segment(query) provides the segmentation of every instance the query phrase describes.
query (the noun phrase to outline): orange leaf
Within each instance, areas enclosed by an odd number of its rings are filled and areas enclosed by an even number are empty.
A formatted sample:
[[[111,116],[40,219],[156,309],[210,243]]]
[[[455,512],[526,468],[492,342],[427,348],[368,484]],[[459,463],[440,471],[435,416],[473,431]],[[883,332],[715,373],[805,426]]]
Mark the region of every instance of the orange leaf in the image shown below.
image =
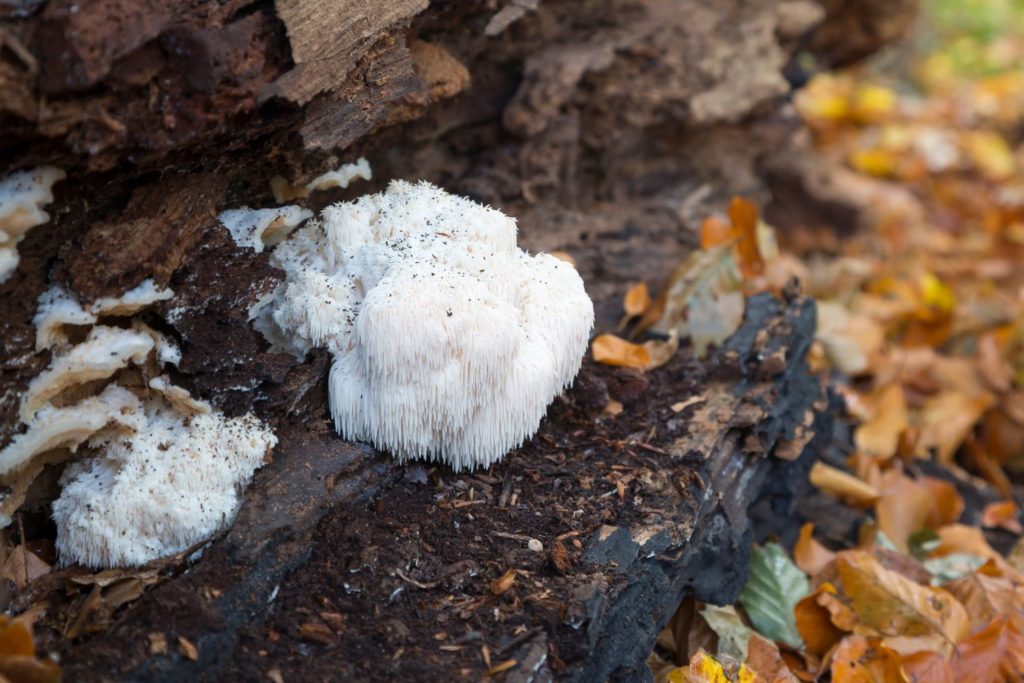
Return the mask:
[[[964,502],[954,485],[947,481],[931,477],[922,477],[916,481],[927,489],[932,496],[933,504],[931,513],[928,519],[928,528],[933,529],[958,522],[964,509]]]
[[[509,569],[505,574],[491,582],[490,589],[495,596],[501,595],[510,589],[515,582],[516,572],[514,569]]]
[[[935,652],[923,651],[902,657],[902,666],[911,683],[954,683],[952,676],[952,669],[944,657]]]
[[[834,624],[830,610],[825,606],[821,604],[821,597],[834,597],[835,588],[826,583],[812,594],[805,597],[798,602],[794,609],[797,628],[805,644],[807,651],[818,656],[823,656],[846,634]]]
[[[907,429],[909,417],[902,388],[897,384],[887,386],[875,399],[875,407],[872,417],[856,429],[855,442],[859,450],[882,459],[889,459],[896,453],[900,435]]]
[[[627,316],[632,317],[640,315],[647,309],[651,301],[647,284],[643,282],[641,282],[629,288],[624,298],[623,305],[624,312]]]
[[[989,528],[1002,528],[1015,534],[1022,534],[1024,531],[1019,520],[1017,506],[1011,499],[1003,502],[989,503],[984,509],[982,516],[982,526]]]
[[[863,506],[871,504],[879,498],[880,493],[877,489],[846,472],[817,461],[812,467],[809,476],[810,482],[819,489],[849,502],[854,505]]]
[[[34,657],[35,649],[31,631],[25,624],[18,620],[11,621],[4,617],[4,621],[0,627],[0,656],[4,657],[19,656]]]
[[[652,360],[649,352],[644,346],[632,343],[611,334],[602,334],[595,338],[592,344],[592,351],[595,361],[609,365],[642,369],[648,366]]]
[[[1008,683],[1020,681],[1024,666],[1024,637],[1007,619],[999,619],[961,642],[958,647],[958,655],[952,660],[953,679],[959,683]]]
[[[818,573],[835,558],[835,554],[813,538],[814,524],[806,523],[802,527],[793,552],[795,562],[802,571],[812,576]]]
[[[921,415],[921,436],[917,444],[920,455],[927,455],[934,448],[940,462],[947,464],[951,462],[956,451],[994,401],[994,397],[987,393],[971,396],[956,390],[941,393],[927,400]]]
[[[760,253],[757,238],[758,209],[755,204],[741,197],[736,196],[732,199],[729,209],[729,215],[733,230],[737,237],[736,248],[737,261],[744,278],[760,275],[764,269],[764,262]]]
[[[852,635],[845,638],[836,649],[832,661],[832,679],[834,683],[907,683],[901,668],[900,657],[896,652],[886,647],[877,639],[870,639],[862,636]]]
[[[700,244],[701,248],[706,250],[732,242],[736,236],[732,226],[727,222],[715,216],[709,216],[702,222],[700,232]]]

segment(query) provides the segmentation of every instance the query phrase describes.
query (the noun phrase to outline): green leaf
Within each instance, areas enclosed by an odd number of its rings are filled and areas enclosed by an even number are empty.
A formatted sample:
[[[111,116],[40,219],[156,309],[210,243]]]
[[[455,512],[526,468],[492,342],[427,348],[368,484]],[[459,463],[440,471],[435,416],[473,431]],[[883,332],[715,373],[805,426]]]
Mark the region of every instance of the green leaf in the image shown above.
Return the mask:
[[[782,547],[774,543],[769,543],[762,547],[755,547],[752,552],[749,578],[740,595],[740,602],[746,611],[755,629],[766,638],[798,648],[804,645],[797,629],[794,610],[797,603],[810,592],[810,585],[806,576],[792,561]]]

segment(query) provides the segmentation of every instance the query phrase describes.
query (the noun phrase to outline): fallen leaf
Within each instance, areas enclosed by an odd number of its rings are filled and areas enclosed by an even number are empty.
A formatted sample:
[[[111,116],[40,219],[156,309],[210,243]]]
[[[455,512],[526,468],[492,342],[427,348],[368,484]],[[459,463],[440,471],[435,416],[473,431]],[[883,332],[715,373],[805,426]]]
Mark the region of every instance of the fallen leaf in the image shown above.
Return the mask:
[[[900,436],[909,426],[909,416],[902,388],[894,383],[882,389],[875,398],[873,415],[869,420],[858,426],[855,432],[855,444],[859,450],[869,455],[888,460],[896,453]]]
[[[916,480],[927,489],[932,497],[933,505],[927,521],[928,528],[935,529],[958,522],[964,510],[964,501],[954,485],[950,482],[932,477],[923,477]]]
[[[166,655],[168,652],[168,642],[165,634],[157,632],[152,632],[148,634],[149,646],[149,653],[156,655]]]
[[[835,496],[856,506],[868,506],[874,503],[881,495],[878,489],[862,481],[855,476],[819,461],[812,466],[809,475],[810,483],[820,490]]]
[[[921,651],[912,654],[903,656],[901,660],[902,667],[910,683],[954,683],[952,676],[952,669],[945,657],[935,652]]]
[[[950,593],[939,588],[921,585],[885,567],[872,554],[859,550],[841,552],[837,557],[837,567],[844,595],[861,623],[883,635],[910,636],[940,633],[953,643],[958,642],[969,631],[969,620],[965,609]]]
[[[832,679],[834,683],[906,683],[906,678],[903,673],[900,656],[894,651],[884,646],[879,639],[869,638],[857,635],[851,635],[844,638],[834,652],[831,667]]]
[[[1024,533],[1024,529],[1021,525],[1016,504],[1011,500],[997,502],[986,505],[983,511],[981,520],[982,526],[989,528],[1001,528],[1019,535]]]
[[[928,455],[934,450],[939,461],[945,464],[952,462],[954,454],[974,427],[994,402],[994,396],[986,392],[973,397],[959,391],[947,391],[929,399],[922,410],[920,422],[920,437],[917,443],[918,452],[923,456]]]
[[[752,634],[748,643],[748,654],[745,663],[748,668],[767,683],[797,683],[797,679],[786,664],[777,645],[769,640],[757,634]]]
[[[957,653],[952,662],[953,679],[958,683],[1006,683],[1019,682],[1024,671],[1024,637],[1010,621],[1004,619],[998,619],[959,643]]]
[[[727,247],[717,247],[712,249],[696,251],[674,270],[658,299],[648,310],[661,315],[648,322],[646,313],[638,325],[641,330],[649,322],[654,330],[666,334],[675,330],[680,338],[690,338],[697,356],[704,357],[710,344],[720,344],[735,332],[742,321],[745,303],[740,275],[735,260]]]
[[[945,584],[944,588],[954,595],[964,606],[973,624],[987,624],[1001,617],[1008,617],[1019,629],[1024,627],[1024,583],[1017,575],[1005,575],[990,561],[987,565]]]
[[[699,613],[718,638],[717,656],[725,655],[741,662],[746,660],[748,656],[748,642],[755,632],[743,622],[733,606],[719,607],[707,604]]]
[[[514,569],[510,569],[500,577],[491,582],[490,589],[492,594],[496,596],[501,595],[508,591],[512,586],[516,577],[516,572]]]
[[[801,528],[799,536],[794,548],[793,554],[796,565],[808,575],[814,576],[835,559],[835,554],[813,538],[814,525],[806,522]]]
[[[650,364],[651,360],[650,354],[644,346],[632,343],[611,334],[601,334],[592,341],[592,353],[595,361],[603,364],[641,369]]]
[[[739,600],[757,631],[768,638],[798,648],[803,644],[796,626],[794,611],[796,604],[811,591],[807,578],[778,544],[769,543],[753,549],[750,562],[749,577],[740,595]]]
[[[758,219],[758,208],[754,203],[736,195],[731,201],[728,211],[731,225],[736,238],[735,251],[737,263],[744,278],[752,278],[764,272],[764,261],[760,252],[757,233]]]
[[[623,307],[626,316],[633,317],[641,315],[651,303],[648,287],[646,283],[641,282],[629,288],[624,298]]]
[[[832,585],[826,582],[813,593],[800,600],[794,608],[794,613],[796,625],[808,651],[818,656],[824,656],[847,632],[837,626],[833,620],[833,612],[830,608],[848,617],[839,616],[839,621],[853,629],[855,618],[850,610],[835,598],[836,590]]]
[[[926,487],[898,472],[892,471],[896,476],[890,478],[875,506],[876,519],[880,530],[904,553],[908,551],[908,540],[913,533],[925,527],[932,512],[934,502],[932,495]]]

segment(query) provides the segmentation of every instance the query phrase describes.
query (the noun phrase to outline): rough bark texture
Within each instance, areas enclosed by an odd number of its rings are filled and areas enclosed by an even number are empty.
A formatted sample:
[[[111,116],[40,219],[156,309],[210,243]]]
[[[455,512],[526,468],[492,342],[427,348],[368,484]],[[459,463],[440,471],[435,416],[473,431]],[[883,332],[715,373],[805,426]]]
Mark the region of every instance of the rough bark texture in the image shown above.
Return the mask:
[[[735,193],[766,201],[765,168],[797,128],[788,106],[787,64],[800,48],[834,59],[837,21],[869,26],[882,15],[858,4],[791,0],[514,0],[335,2],[314,1],[0,0],[0,174],[49,162],[67,170],[48,223],[27,233],[17,273],[0,286],[0,447],[16,432],[19,394],[50,358],[35,351],[32,321],[38,295],[57,282],[84,300],[120,293],[149,277],[175,290],[174,298],[145,314],[148,323],[175,338],[184,352],[174,380],[232,415],[252,410],[275,425],[282,440],[272,463],[259,473],[236,525],[183,576],[168,580],[181,564],[159,568],[162,584],[128,607],[97,608],[109,587],[71,600],[55,589],[83,573],[66,569],[16,596],[21,609],[43,600],[52,646],[61,651],[70,679],[260,680],[275,668],[285,676],[422,680],[478,678],[489,666],[516,659],[505,680],[641,678],[653,637],[687,591],[717,603],[733,599],[742,582],[751,535],[746,511],[784,461],[796,477],[813,458],[817,391],[803,363],[813,328],[813,306],[804,300],[752,302],[744,329],[711,361],[699,362],[684,349],[674,363],[647,377],[587,365],[572,392],[552,408],[539,436],[489,472],[466,477],[428,466],[396,467],[386,457],[341,441],[325,427],[326,357],[273,354],[247,321],[247,309],[281,280],[266,255],[236,247],[215,214],[230,207],[273,205],[269,179],[279,174],[296,184],[364,154],[373,165],[374,183],[313,195],[311,207],[384,186],[390,178],[427,179],[517,215],[525,249],[570,251],[596,304],[599,330],[613,326],[626,286],[642,278],[654,286],[691,250],[699,221]],[[496,597],[489,584],[510,568],[518,572],[513,588]],[[860,51],[876,49],[892,32],[864,30]],[[610,395],[627,407],[616,419],[599,413]],[[28,522],[28,533],[46,535],[45,508]],[[197,662],[180,654],[178,636],[198,645]],[[703,399],[677,415],[668,407],[693,395]],[[524,537],[542,541],[542,553],[527,550]]]

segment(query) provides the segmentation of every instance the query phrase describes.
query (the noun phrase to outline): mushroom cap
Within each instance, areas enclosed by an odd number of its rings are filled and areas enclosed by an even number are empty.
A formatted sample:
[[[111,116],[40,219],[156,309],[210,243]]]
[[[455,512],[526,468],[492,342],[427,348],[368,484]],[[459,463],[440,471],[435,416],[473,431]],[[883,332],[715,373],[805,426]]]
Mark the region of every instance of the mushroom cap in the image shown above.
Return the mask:
[[[154,347],[154,339],[144,331],[128,330],[105,326],[97,326],[91,330],[85,341],[54,357],[47,369],[33,379],[29,384],[21,403],[20,414],[22,421],[28,423],[43,405],[69,387],[95,380],[108,378],[131,363],[141,363]]]
[[[382,193],[326,208],[318,222],[312,222],[279,247],[273,256],[288,274],[288,282],[275,295],[273,319],[278,329],[273,338],[290,337],[292,349],[302,353],[315,346],[330,348],[334,356],[329,383],[331,409],[337,430],[348,438],[368,441],[402,459],[424,457],[445,461],[457,469],[490,465],[535,432],[550,402],[577,374],[593,323],[593,307],[573,266],[545,254],[532,256],[517,248],[515,221],[501,213],[428,184],[395,181]]]
[[[42,207],[53,201],[52,188],[53,184],[65,177],[64,171],[54,167],[45,166],[35,169],[15,172],[0,181],[0,283],[4,282],[15,270],[19,261],[16,245],[28,230],[49,220],[49,216]]]

